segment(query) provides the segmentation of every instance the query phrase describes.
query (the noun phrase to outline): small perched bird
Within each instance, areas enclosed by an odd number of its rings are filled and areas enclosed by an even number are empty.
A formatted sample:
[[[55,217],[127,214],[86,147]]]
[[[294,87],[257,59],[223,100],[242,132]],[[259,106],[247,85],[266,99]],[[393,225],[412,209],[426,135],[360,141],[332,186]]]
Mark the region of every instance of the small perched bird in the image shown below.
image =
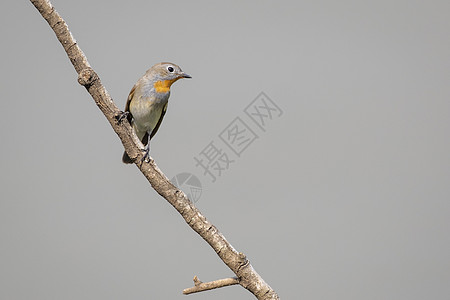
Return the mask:
[[[170,94],[170,88],[173,83],[182,78],[191,78],[191,76],[183,72],[179,66],[175,64],[166,62],[162,62],[155,65],[150,68],[146,72],[137,82],[131,90],[124,110],[129,113],[127,117],[130,122],[136,134],[145,146],[145,154],[143,160],[149,158],[150,140],[156,133],[160,126],[166,111]],[[129,164],[133,162],[125,151],[122,158],[123,162]]]

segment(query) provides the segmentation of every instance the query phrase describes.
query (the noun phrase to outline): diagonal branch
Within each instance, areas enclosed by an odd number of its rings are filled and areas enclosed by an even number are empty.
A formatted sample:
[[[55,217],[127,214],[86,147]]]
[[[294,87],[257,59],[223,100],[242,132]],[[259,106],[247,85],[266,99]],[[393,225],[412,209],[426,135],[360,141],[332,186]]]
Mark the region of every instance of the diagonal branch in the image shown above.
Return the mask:
[[[158,194],[164,198],[177,210],[191,228],[195,231],[213,248],[220,258],[237,276],[239,284],[251,292],[260,300],[279,299],[278,295],[274,291],[253,268],[244,254],[236,251],[215,226],[210,223],[193,204],[182,191],[173,185],[152,160],[136,165]],[[49,0],[30,0],[53,30],[78,74],[78,82],[85,87],[114,130],[121,140],[128,155],[135,161],[139,162],[143,155],[143,146],[134,133],[129,123],[121,121],[123,112],[119,110],[101,82],[98,76],[88,63],[87,59],[70,32],[66,23],[56,11]]]

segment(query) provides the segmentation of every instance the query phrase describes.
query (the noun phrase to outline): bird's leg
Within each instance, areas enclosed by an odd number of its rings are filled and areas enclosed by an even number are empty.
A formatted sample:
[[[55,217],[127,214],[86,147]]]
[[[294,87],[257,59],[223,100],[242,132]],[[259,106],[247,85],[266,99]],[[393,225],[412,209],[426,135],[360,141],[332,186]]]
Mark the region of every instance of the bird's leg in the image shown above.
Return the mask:
[[[150,161],[152,160],[149,153],[150,151],[150,146],[151,132],[149,132],[148,135],[148,140],[146,145],[144,149],[144,154],[141,160],[141,166],[144,161],[152,162]]]

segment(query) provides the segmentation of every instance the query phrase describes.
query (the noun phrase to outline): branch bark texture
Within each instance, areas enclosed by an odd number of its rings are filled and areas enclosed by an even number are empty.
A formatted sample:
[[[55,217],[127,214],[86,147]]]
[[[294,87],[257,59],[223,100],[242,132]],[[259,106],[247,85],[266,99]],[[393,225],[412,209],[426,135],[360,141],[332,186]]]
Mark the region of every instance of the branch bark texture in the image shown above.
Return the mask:
[[[156,192],[168,201],[180,214],[191,228],[199,234],[215,251],[223,262],[235,273],[240,285],[247,289],[259,300],[280,299],[275,292],[254,269],[244,254],[236,251],[215,226],[210,223],[193,204],[188,198],[185,193],[173,185],[152,160],[149,162],[139,163],[143,155],[143,146],[127,121],[121,121],[122,112],[117,107],[101,82],[98,76],[88,63],[87,59],[70,32],[67,25],[48,0],[30,0],[53,30],[68,56],[78,75],[78,82],[85,87],[114,130],[121,140],[128,155],[138,163],[136,165],[147,179]]]

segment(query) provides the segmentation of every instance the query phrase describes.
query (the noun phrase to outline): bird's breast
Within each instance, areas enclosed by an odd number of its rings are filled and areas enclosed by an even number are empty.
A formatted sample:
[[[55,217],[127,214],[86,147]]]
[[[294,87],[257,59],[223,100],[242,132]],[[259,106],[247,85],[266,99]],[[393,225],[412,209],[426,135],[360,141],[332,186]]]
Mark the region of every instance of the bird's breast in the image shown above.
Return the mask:
[[[133,117],[133,121],[135,126],[138,131],[150,131],[154,129],[160,118],[164,108],[168,101],[168,96],[163,99],[159,98],[151,97],[153,98],[143,97],[139,97],[139,99],[133,99],[130,104],[130,111]]]

